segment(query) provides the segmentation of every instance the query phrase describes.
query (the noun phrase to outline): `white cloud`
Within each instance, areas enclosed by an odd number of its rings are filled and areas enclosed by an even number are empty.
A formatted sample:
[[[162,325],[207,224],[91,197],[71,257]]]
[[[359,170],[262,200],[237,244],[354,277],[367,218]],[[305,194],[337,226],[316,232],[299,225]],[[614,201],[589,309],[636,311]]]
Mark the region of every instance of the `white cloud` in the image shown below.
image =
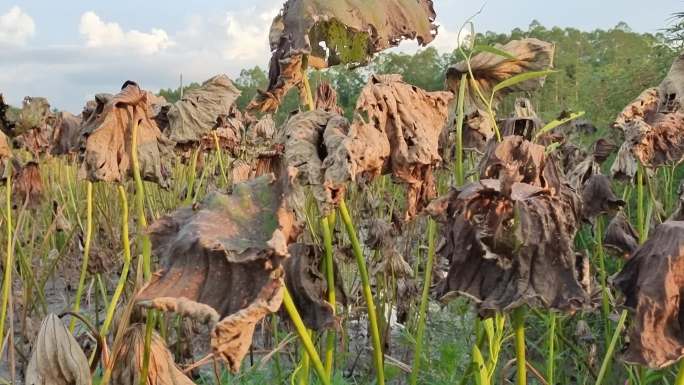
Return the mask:
[[[21,10],[21,8],[17,6],[13,6],[7,13],[0,15],[0,44],[19,45],[24,45],[30,37],[32,37],[35,33],[35,23],[31,16]]]
[[[224,31],[225,31],[226,43],[222,53],[226,59],[235,60],[251,60],[264,57],[264,54],[269,52],[268,35],[273,18],[277,15],[279,8],[272,9],[259,12],[256,9],[253,8],[238,12],[230,12],[226,13]]]
[[[136,30],[124,31],[118,23],[112,22],[104,22],[96,13],[89,11],[82,14],[79,27],[79,31],[86,39],[86,46],[94,48],[116,48],[133,49],[143,54],[154,54],[164,50],[175,44],[164,30],[153,28],[149,33],[141,32]]]

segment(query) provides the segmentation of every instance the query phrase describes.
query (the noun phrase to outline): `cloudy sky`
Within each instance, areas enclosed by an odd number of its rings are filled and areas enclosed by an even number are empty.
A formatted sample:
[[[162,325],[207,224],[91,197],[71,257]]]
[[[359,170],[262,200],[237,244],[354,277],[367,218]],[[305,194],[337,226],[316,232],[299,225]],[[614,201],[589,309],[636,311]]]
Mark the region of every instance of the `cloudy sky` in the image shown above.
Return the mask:
[[[181,72],[186,82],[204,80],[220,72],[236,78],[242,68],[267,64],[269,55],[267,36],[271,20],[277,13],[283,0],[206,0],[184,1],[170,0],[64,1],[26,0],[0,0],[0,91],[11,104],[19,104],[24,96],[44,96],[57,108],[79,113],[85,101],[98,92],[115,92],[125,79],[137,80],[144,88],[152,90],[177,86]],[[655,32],[667,25],[669,16],[674,12],[684,10],[684,0],[652,0],[647,7],[643,0],[487,0],[482,14],[475,19],[477,30],[504,32],[516,27],[526,28],[534,18],[546,26],[571,26],[586,30],[611,28],[621,21],[627,22],[634,31]],[[461,0],[434,0],[441,28],[434,45],[441,51],[451,51],[456,45],[456,31],[465,20],[482,6],[483,1]],[[416,49],[415,45],[406,42],[399,48],[409,52]]]

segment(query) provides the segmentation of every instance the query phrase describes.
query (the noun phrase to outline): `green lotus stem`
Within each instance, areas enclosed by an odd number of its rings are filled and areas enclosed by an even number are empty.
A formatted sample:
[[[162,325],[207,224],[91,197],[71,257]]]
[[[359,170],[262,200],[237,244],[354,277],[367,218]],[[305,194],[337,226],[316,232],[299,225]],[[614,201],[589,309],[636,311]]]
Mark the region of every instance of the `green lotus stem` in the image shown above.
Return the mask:
[[[298,374],[298,385],[309,385],[310,367],[310,358],[307,352],[302,352],[301,362],[300,367]],[[307,328],[307,334],[311,335],[311,331]]]
[[[333,226],[332,214],[321,218],[320,222],[323,235],[323,240],[325,252],[325,258],[324,262],[328,292],[328,301],[332,309],[333,319],[336,314],[336,292],[334,276],[333,248],[332,241],[331,226]],[[334,329],[327,332],[325,360],[325,369],[329,380],[332,381],[332,376],[334,364],[334,359],[336,334]]]
[[[549,314],[549,329],[548,346],[547,369],[547,382],[550,384],[554,384],[555,358],[555,342],[556,334],[555,336],[556,322],[556,315],[552,310]]]
[[[140,381],[140,385],[147,385],[148,379],[150,356],[150,351],[152,338],[152,334],[154,329],[155,319],[155,314],[156,314],[154,310],[148,310],[147,314],[146,325],[144,340],[144,347],[142,368],[141,372]]]
[[[102,336],[106,336],[112,321],[117,304],[126,283],[131,261],[130,243],[128,231],[128,203],[125,190],[120,184],[118,190],[121,202],[122,217],[122,221],[121,225],[122,229],[121,233],[123,249],[123,254],[124,262],[122,270],[117,286],[107,309],[106,316],[100,333]]]
[[[323,385],[331,385],[326,374],[324,367],[308,332],[305,326],[289,292],[285,286],[284,291],[283,304],[287,312],[290,317],[301,342],[305,350],[310,358],[319,379]]]
[[[139,121],[135,119],[132,126],[132,134],[131,153],[133,173],[136,186],[136,207],[138,219],[138,234],[142,247],[143,271],[145,282],[151,278],[151,242],[149,237],[146,233],[147,223],[145,216],[145,192],[143,182],[140,173],[140,168],[137,148]]]
[[[429,292],[431,280],[431,275],[433,267],[433,262],[435,254],[435,242],[436,224],[433,219],[428,219],[427,234],[428,232],[428,253],[425,268],[425,273],[422,294],[419,309],[417,330],[415,338],[416,342],[414,353],[414,360],[409,382],[410,385],[416,385],[420,368],[420,362],[422,353],[424,333],[425,329],[427,308],[429,300]]]
[[[675,380],[674,385],[684,385],[684,360],[680,360],[678,372],[677,376]]]
[[[193,154],[190,168],[188,178],[186,195],[184,200],[184,204],[192,204],[194,193],[193,195],[196,176],[196,169],[199,153],[202,148],[198,147]]]
[[[315,106],[314,103],[311,89],[307,74],[306,73],[308,66],[308,55],[304,55],[302,61],[303,87],[304,85],[306,101],[309,109],[311,111],[315,110]]]
[[[457,186],[461,186],[464,184],[463,155],[463,134],[464,112],[464,101],[467,78],[467,74],[465,72],[461,77],[458,96],[457,107],[456,136],[456,154],[455,177]]]
[[[605,376],[611,360],[619,337],[625,324],[627,316],[627,310],[623,310],[607,350],[598,375],[597,378],[596,385],[601,385]]]
[[[78,314],[80,310],[80,306],[86,278],[89,261],[89,256],[91,244],[92,230],[92,218],[93,200],[92,195],[93,185],[91,181],[88,181],[86,185],[86,231],[84,243],[83,259],[81,269],[78,286],[72,311],[74,314]],[[71,317],[69,330],[73,333],[76,323],[76,317]]]
[[[374,354],[374,359],[377,372],[377,385],[384,385],[384,370],[383,355],[376,311],[365,261],[361,247],[351,217],[349,213],[344,199],[341,199],[339,206],[340,214],[350,240],[357,263],[360,276],[363,288],[363,293],[367,303]]]
[[[2,303],[0,313],[0,347],[4,342],[4,334],[5,320],[7,317],[7,310],[11,288],[13,264],[13,252],[12,229],[12,196],[11,192],[12,188],[12,182],[11,178],[12,170],[10,165],[9,170],[6,180],[6,225],[5,223],[7,240],[6,247],[6,257],[4,263],[4,270],[2,286]]]
[[[222,153],[218,136],[217,137],[216,131],[212,131],[212,133],[214,141],[216,148],[217,157],[221,173],[225,186],[227,186],[228,185],[228,181],[225,167],[224,166],[223,158],[222,157]]]
[[[526,368],[525,335],[525,310],[522,306],[513,310],[511,317],[514,330],[514,337],[516,354],[517,368],[517,378],[516,385],[526,385],[527,381]]]

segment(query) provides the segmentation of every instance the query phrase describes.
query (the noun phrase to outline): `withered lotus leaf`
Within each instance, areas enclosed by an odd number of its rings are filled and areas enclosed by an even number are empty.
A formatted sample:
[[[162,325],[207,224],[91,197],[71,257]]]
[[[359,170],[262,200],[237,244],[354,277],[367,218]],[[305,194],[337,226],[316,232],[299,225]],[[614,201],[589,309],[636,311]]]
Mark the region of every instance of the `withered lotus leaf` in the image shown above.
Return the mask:
[[[614,250],[620,255],[624,257],[628,257],[635,251],[638,246],[638,234],[629,221],[624,213],[620,210],[608,224],[603,241],[603,245],[607,248]]]
[[[684,54],[681,54],[673,63],[668,74],[658,87],[647,89],[635,100],[628,105],[618,116],[613,125],[624,133],[625,138],[612,169],[614,174],[632,178],[636,170],[636,160],[648,167],[656,167],[666,164],[679,164],[684,158],[684,142],[683,138],[684,122],[684,112],[681,107],[684,100]]]
[[[11,164],[10,159],[12,155],[12,151],[7,136],[0,130],[0,180],[4,180],[6,172],[11,168]]]
[[[356,106],[357,117],[352,125],[357,127],[369,125],[386,137],[390,148],[389,164],[383,168],[391,170],[392,175],[408,185],[407,198],[407,219],[414,217],[436,194],[433,177],[433,171],[442,161],[439,151],[439,138],[447,120],[449,103],[453,97],[452,93],[443,91],[429,92],[404,82],[400,75],[373,75],[360,93]],[[366,122],[362,116],[368,117]]]
[[[286,285],[293,298],[295,304],[299,310],[306,326],[311,329],[319,331],[336,326],[332,306],[326,301],[327,287],[326,279],[323,274],[323,255],[315,245],[296,243],[289,246],[290,257],[284,263]]]
[[[285,124],[285,160],[290,176],[293,181],[293,197],[299,202],[303,193],[299,186],[311,186],[313,194],[321,206],[322,210],[327,211],[343,197],[347,182],[365,178],[369,179],[381,174],[390,155],[389,140],[384,133],[369,125],[357,124],[350,125],[347,119],[336,114],[319,110],[298,113]],[[297,207],[301,206],[298,202]]]
[[[139,385],[141,381],[145,344],[145,325],[137,323],[128,327],[123,335],[123,339],[117,350],[113,352],[112,359],[114,363],[111,380],[113,385]],[[195,385],[192,381],[178,369],[169,350],[164,341],[157,333],[153,331],[149,353],[148,373],[144,384],[153,385]]]
[[[437,33],[437,26],[433,23],[436,16],[431,0],[378,0],[370,2],[362,2],[354,0],[288,0],[278,16],[274,19],[269,36],[272,55],[270,62],[268,89],[257,94],[248,108],[264,111],[274,111],[290,88],[302,86],[302,58],[307,54],[309,65],[320,68],[341,64],[364,64],[376,53],[399,44],[403,39],[416,39],[420,45],[425,45],[432,41]]]
[[[504,45],[497,45],[498,48],[511,54],[515,59],[508,58],[488,52],[479,53],[472,57],[470,64],[474,78],[469,82],[476,82],[484,96],[488,98],[496,85],[521,73],[544,70],[552,68],[555,48],[554,44],[531,38],[519,40],[513,40]],[[482,148],[488,139],[494,137],[494,128],[485,106],[475,91],[474,84],[469,84],[464,102],[465,109],[464,142],[464,147]],[[536,78],[519,83],[498,92],[494,100],[494,110],[500,102],[508,93],[523,91],[533,91],[543,86],[545,78]],[[457,94],[462,75],[469,72],[467,62],[463,61],[448,67],[446,85],[453,92]],[[450,119],[451,124],[455,119]]]
[[[149,228],[154,254],[162,259],[163,269],[155,274],[149,284],[139,295],[138,299],[142,305],[176,312],[200,319],[213,327],[211,344],[215,354],[226,360],[233,371],[237,371],[249,347],[256,323],[267,314],[278,309],[282,298],[282,261],[288,254],[287,245],[294,236],[293,216],[284,202],[285,185],[269,174],[234,186],[230,195],[214,192],[196,207],[184,207],[152,224]]]
[[[162,134],[152,116],[153,112],[151,103],[156,97],[148,91],[144,91],[134,84],[129,84],[118,94],[110,98],[103,95],[96,96],[97,106],[84,125],[84,131],[86,138],[80,176],[92,181],[121,182],[132,173],[131,143],[133,125],[138,123],[138,154],[141,175],[144,179],[158,183],[163,187],[167,187],[170,168],[167,164],[171,149],[167,139]]]
[[[582,215],[584,219],[592,223],[598,215],[613,212],[625,205],[624,201],[616,197],[611,187],[609,178],[604,175],[600,174],[591,175],[581,188],[582,204]]]
[[[21,207],[25,204],[28,209],[34,209],[39,206],[43,199],[43,185],[40,171],[38,163],[33,161],[28,162],[17,171],[13,181],[12,190],[14,206],[17,207]]]
[[[167,115],[169,122],[168,134],[170,139],[178,143],[197,142],[212,129],[217,127],[217,120],[220,115],[230,115],[231,109],[241,92],[226,75],[217,75],[205,81],[200,87],[186,91],[182,99],[170,106]]]
[[[25,373],[25,385],[91,385],[91,375],[88,360],[75,339],[57,315],[49,314],[43,321],[33,346],[31,357]]]
[[[669,365],[684,357],[684,331],[681,326],[684,322],[682,311],[682,289],[684,285],[684,221],[665,221],[653,230],[649,239],[635,251],[613,283],[625,296],[625,306],[635,310],[634,320],[630,332],[630,341],[624,356],[625,361],[654,368],[661,368]]]
[[[48,101],[44,98],[40,97],[28,97],[24,98],[21,108],[12,108],[5,104],[0,96],[0,111],[3,115],[0,119],[0,123],[7,134],[13,137],[18,146],[29,151],[36,157],[44,153],[49,153],[52,145],[52,138],[54,129],[52,115]]]
[[[316,91],[315,100],[315,109],[335,113],[339,115],[343,115],[344,113],[343,109],[338,105],[337,100],[337,93],[328,81],[323,81],[319,83]]]
[[[55,124],[55,131],[53,137],[52,153],[58,155],[63,155],[78,151],[79,142],[81,133],[81,128],[83,121],[81,116],[76,116],[68,112],[60,112],[56,115]]]
[[[553,195],[550,190],[524,183],[513,182],[507,189],[505,178],[501,180],[485,179],[465,186],[462,191],[454,191],[432,205],[431,213],[440,215],[443,221],[442,234],[444,241],[439,251],[450,263],[448,275],[440,284],[439,294],[447,298],[454,294],[464,295],[475,300],[481,314],[487,315],[494,311],[508,311],[524,304],[547,307],[567,311],[573,311],[586,305],[589,300],[589,266],[587,258],[574,252],[573,243],[579,220],[579,202],[575,193],[565,188]]]

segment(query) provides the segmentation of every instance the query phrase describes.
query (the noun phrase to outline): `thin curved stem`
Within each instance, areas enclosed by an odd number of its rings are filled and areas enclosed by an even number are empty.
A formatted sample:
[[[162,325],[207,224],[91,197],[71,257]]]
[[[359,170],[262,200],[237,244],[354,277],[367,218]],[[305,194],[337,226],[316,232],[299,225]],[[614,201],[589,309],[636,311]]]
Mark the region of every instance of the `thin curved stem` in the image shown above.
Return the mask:
[[[7,237],[6,252],[6,256],[4,264],[4,270],[2,286],[2,303],[0,313],[0,345],[4,344],[4,334],[5,320],[7,317],[7,310],[11,288],[12,273],[13,267],[13,252],[12,229],[12,196],[11,192],[12,188],[12,169],[10,165],[6,181],[6,213],[6,233]]]
[[[92,230],[93,190],[93,185],[91,181],[88,181],[86,190],[86,231],[84,243],[83,259],[81,269],[78,286],[72,311],[75,314],[79,313],[81,301],[85,283],[89,261],[89,257],[91,245]],[[76,324],[76,318],[71,317],[69,329],[72,334]]]
[[[352,220],[347,208],[345,201],[341,200],[339,206],[341,216],[352,245],[352,248],[355,255],[363,288],[363,293],[368,307],[368,311],[374,354],[374,358],[377,374],[377,385],[384,385],[384,366],[382,349],[376,310],[365,260],[363,254]]]
[[[331,214],[321,218],[320,222],[323,235],[323,240],[325,252],[325,258],[324,262],[328,293],[328,302],[332,308],[333,318],[336,314],[336,292],[334,276],[334,269],[333,252],[331,228],[333,219]],[[332,381],[332,376],[334,364],[334,360],[336,333],[334,329],[327,332],[325,360],[325,369],[329,380]]]

